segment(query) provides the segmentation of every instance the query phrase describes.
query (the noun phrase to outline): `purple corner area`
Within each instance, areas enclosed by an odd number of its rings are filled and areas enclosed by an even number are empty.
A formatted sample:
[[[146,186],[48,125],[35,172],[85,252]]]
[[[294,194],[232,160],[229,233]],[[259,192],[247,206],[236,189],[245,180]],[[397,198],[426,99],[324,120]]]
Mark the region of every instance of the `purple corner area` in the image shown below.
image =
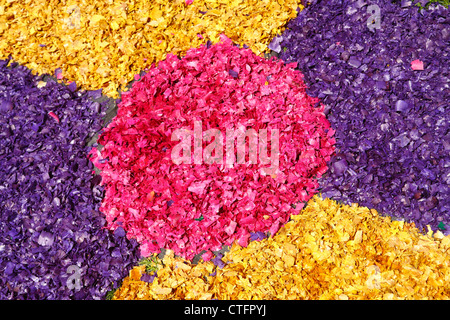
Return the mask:
[[[450,40],[450,15],[448,9],[440,5],[431,4],[426,11],[412,5],[410,0],[392,4],[389,0],[352,1],[346,0],[329,0],[325,1],[315,1],[301,12],[297,18],[288,23],[286,31],[272,41],[271,47],[285,62],[298,62],[298,67],[304,74],[306,84],[310,87],[307,94],[320,98],[327,107],[327,116],[336,132],[336,156],[332,159],[328,173],[321,180],[322,195],[346,203],[354,203],[377,209],[380,213],[414,222],[421,229],[429,225],[435,232],[438,228],[446,234],[450,234],[450,95],[449,74]],[[412,61],[423,62],[423,70],[413,70]]]
[[[14,63],[8,68],[9,61],[0,60],[0,238],[0,270],[5,270],[0,277],[0,299],[104,299],[108,291],[117,286],[139,259],[137,242],[127,240],[124,229],[117,229],[114,234],[103,228],[105,220],[98,210],[104,192],[98,184],[98,178],[93,179],[91,162],[87,158],[87,147],[85,142],[100,130],[106,102],[96,102],[92,99],[98,92],[76,91],[76,84],[65,86],[47,77],[35,76],[27,69]]]

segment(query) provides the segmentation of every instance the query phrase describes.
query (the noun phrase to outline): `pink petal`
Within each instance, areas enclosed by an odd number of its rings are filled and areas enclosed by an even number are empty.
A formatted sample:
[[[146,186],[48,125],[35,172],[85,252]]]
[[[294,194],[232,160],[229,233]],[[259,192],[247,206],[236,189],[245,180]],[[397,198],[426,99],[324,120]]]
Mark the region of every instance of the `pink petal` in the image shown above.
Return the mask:
[[[243,247],[247,247],[249,241],[250,235],[251,234],[247,233],[242,235],[241,235],[238,240],[238,244]]]
[[[59,117],[53,112],[51,112],[47,113],[59,123]]]
[[[246,225],[255,223],[255,218],[251,216],[248,216],[244,218],[239,221],[241,225]]]
[[[275,235],[279,229],[280,228],[280,224],[279,221],[276,221],[269,229],[271,236]]]
[[[210,251],[209,251],[205,253],[201,256],[204,261],[208,261],[212,259],[214,256],[214,254]]]
[[[238,224],[234,221],[230,221],[229,227],[228,225],[224,230],[227,234],[231,236],[234,232],[237,225]]]
[[[411,64],[411,68],[414,70],[424,70],[424,66],[423,62],[417,59],[417,60],[412,61]]]

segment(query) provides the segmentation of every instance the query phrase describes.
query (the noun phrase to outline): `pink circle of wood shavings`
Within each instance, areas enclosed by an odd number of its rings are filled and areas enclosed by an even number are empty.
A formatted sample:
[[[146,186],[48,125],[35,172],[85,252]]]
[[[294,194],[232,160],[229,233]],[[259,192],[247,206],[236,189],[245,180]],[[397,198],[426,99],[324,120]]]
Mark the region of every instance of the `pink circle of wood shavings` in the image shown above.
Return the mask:
[[[141,245],[141,255],[146,256],[159,252],[161,248],[171,249],[176,254],[189,259],[206,249],[203,259],[208,261],[212,256],[211,252],[237,241],[239,245],[247,246],[251,232],[268,232],[272,235],[318,191],[317,179],[327,171],[327,163],[334,152],[334,131],[323,113],[324,107],[318,99],[307,96],[302,74],[294,69],[296,64],[284,65],[281,60],[266,60],[245,49],[234,46],[229,38],[223,37],[221,43],[189,50],[183,59],[170,55],[156,67],[152,66],[139,82],[134,83],[130,91],[124,93],[118,108],[118,114],[100,136],[99,143],[105,147],[100,151],[92,149],[91,160],[101,171],[102,183],[105,187],[105,196],[100,210],[106,215],[107,227],[114,230],[121,225],[127,232],[127,237],[136,239]],[[175,164],[170,153],[180,141],[171,141],[174,131],[182,128],[195,129],[195,121],[201,121],[202,132],[215,128],[224,133],[223,154],[226,155],[226,130],[242,127],[249,129],[267,129],[269,141],[272,130],[279,129],[279,167],[275,174],[263,175],[261,163],[249,164],[248,154],[245,163],[227,167],[226,163],[216,164]],[[202,151],[211,142],[202,141]],[[192,161],[197,150],[192,146]]]

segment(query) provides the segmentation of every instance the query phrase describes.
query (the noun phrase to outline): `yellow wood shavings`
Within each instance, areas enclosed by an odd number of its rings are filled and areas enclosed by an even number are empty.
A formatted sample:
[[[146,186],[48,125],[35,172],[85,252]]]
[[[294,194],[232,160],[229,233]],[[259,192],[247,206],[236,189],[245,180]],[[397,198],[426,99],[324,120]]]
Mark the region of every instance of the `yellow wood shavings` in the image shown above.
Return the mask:
[[[338,300],[367,299],[450,299],[450,236],[445,237],[441,232],[423,234],[412,224],[392,220],[364,207],[341,205],[329,199],[322,200],[319,196],[315,196],[301,213],[295,216],[273,237],[260,241],[252,241],[245,249],[234,244],[223,260],[227,263],[223,269],[216,268],[211,262],[204,262],[194,265],[170,254],[163,261],[164,265],[158,272],[158,280],[151,284],[138,281],[132,276],[126,278],[122,286],[115,294],[114,299],[334,299]],[[175,286],[173,280],[184,279]],[[209,275],[215,269],[216,275]]]
[[[281,33],[286,22],[297,15],[297,7],[303,8],[300,0],[197,0],[187,6],[184,0],[168,1],[164,0],[146,1],[141,0],[105,1],[69,0],[65,1],[53,0],[20,0],[8,1],[0,7],[0,58],[4,59],[11,55],[14,60],[42,74],[47,73],[52,74],[56,68],[61,68],[65,79],[76,82],[79,87],[92,90],[103,88],[103,92],[112,97],[118,97],[118,90],[124,90],[126,85],[134,76],[147,67],[164,59],[167,53],[182,55],[190,48],[204,44],[209,40],[215,43],[219,41],[219,36],[223,33],[240,45],[246,44],[258,55],[262,54],[273,37]]]

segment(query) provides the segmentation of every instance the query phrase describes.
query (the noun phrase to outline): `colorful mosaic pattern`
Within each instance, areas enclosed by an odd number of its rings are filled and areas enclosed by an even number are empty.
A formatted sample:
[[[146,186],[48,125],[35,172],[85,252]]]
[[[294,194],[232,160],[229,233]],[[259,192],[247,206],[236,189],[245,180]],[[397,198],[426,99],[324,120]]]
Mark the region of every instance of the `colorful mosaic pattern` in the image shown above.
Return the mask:
[[[0,275],[0,300],[114,299],[118,300],[165,299],[450,299],[450,231],[448,207],[450,157],[448,84],[449,22],[448,1],[316,1],[270,0],[82,1],[0,1]],[[232,175],[219,164],[196,163],[182,168],[168,157],[176,142],[170,139],[171,131],[192,125],[188,120],[203,121],[204,130],[223,130],[243,119],[247,128],[265,129],[271,124],[280,131],[280,169],[260,177],[258,165],[243,163]],[[252,135],[247,140],[249,162]],[[258,135],[257,142],[271,140]]]

